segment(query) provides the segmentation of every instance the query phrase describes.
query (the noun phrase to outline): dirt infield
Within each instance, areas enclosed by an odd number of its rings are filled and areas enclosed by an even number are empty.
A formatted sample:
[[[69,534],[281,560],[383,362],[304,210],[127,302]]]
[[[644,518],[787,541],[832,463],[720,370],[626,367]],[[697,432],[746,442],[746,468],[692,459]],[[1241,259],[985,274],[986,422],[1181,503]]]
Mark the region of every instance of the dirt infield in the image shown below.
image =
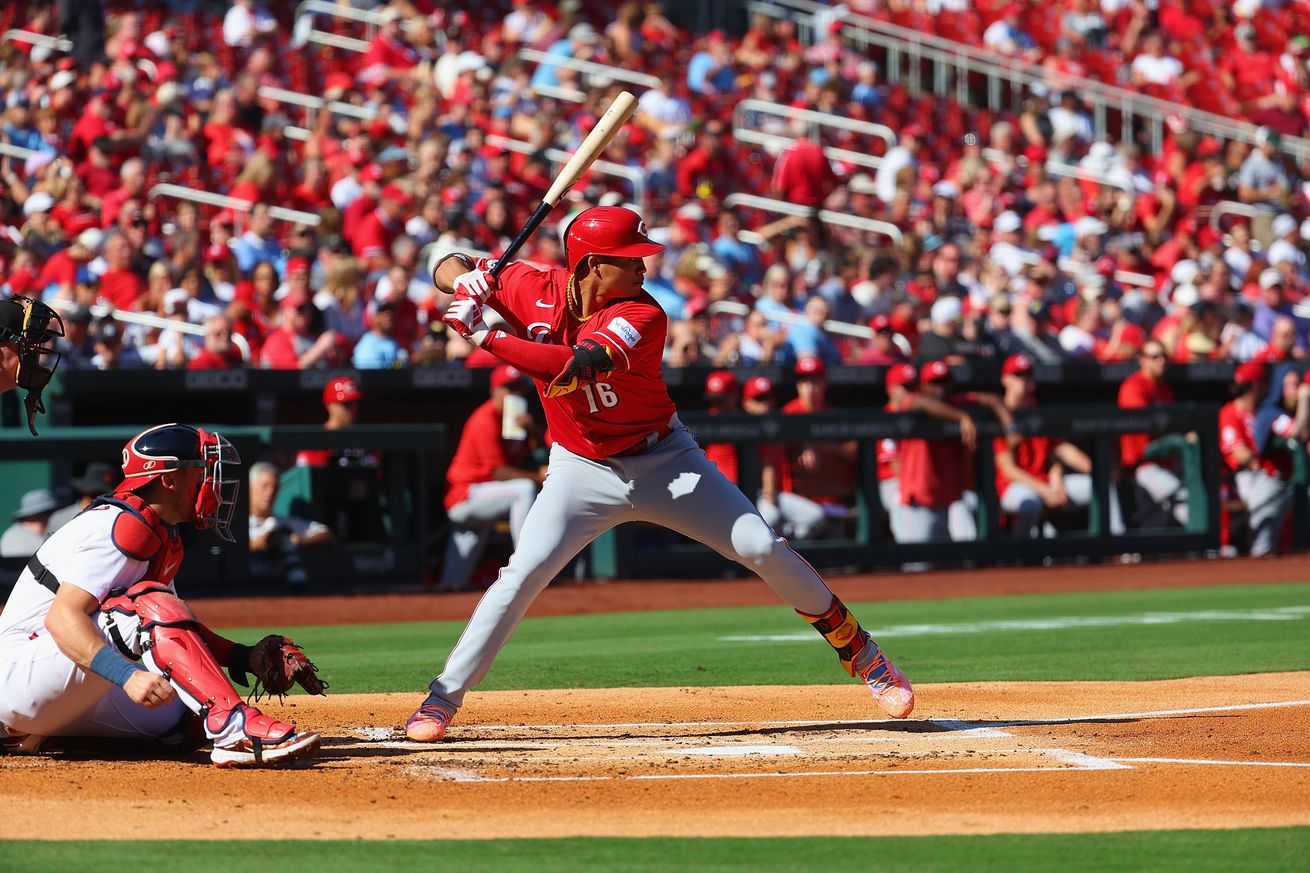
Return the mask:
[[[201,753],[175,762],[111,760],[86,756],[0,757],[0,794],[6,810],[2,836],[22,838],[116,838],[166,835],[175,838],[475,838],[585,835],[684,836],[953,834],[1310,825],[1310,743],[1304,730],[1310,705],[1310,672],[1148,682],[940,684],[922,686],[916,720],[892,722],[871,718],[872,704],[859,686],[716,688],[473,693],[444,745],[422,746],[406,742],[399,726],[416,702],[415,695],[342,695],[325,699],[300,697],[270,711],[324,732],[323,755],[314,763],[276,771],[217,771]],[[125,816],[151,828],[123,827]]]

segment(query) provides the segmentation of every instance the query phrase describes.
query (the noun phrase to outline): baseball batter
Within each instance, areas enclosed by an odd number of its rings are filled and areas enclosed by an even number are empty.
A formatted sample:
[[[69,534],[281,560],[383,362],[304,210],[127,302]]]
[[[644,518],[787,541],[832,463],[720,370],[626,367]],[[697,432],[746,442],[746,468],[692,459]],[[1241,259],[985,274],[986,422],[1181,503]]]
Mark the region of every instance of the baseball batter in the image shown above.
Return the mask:
[[[815,572],[761,517],[749,499],[720,473],[679,422],[660,371],[667,324],[665,313],[643,289],[644,258],[664,248],[648,238],[639,215],[621,207],[596,207],[581,212],[566,229],[567,269],[541,270],[515,262],[496,280],[490,262],[456,254],[438,261],[433,278],[440,291],[456,294],[443,320],[469,340],[535,379],[554,442],[543,488],[529,512],[514,555],[480,602],[426,699],[407,721],[407,736],[416,742],[439,742],[468,691],[482,680],[535,597],[582,548],[608,529],[626,521],[654,522],[702,542],[756,572],[831,643],[848,673],[864,681],[881,707],[894,718],[908,717],[914,704],[912,687]],[[502,316],[514,333],[490,329],[483,320],[483,303]]]
[[[288,760],[318,748],[319,734],[300,732],[244,703],[218,665],[224,662],[235,677],[251,672],[266,680],[251,658],[252,649],[221,637],[200,623],[185,602],[177,597],[173,581],[184,555],[177,524],[213,530],[224,540],[233,541],[230,529],[239,479],[228,475],[240,459],[226,438],[184,425],[172,424],[151,428],[134,437],[123,450],[123,482],[57,531],[39,549],[20,576],[0,617],[0,741],[19,752],[36,752],[50,736],[152,737],[177,746],[204,736],[212,742],[211,760],[219,767],[254,766]]]
[[[21,296],[16,296],[0,302],[0,394],[19,386],[28,392],[25,401],[29,429],[33,436],[38,435],[35,426],[36,415],[46,412],[42,399],[42,394],[58,365],[59,357],[53,342],[64,335],[63,323],[58,314],[46,304]],[[42,363],[50,355],[54,355],[54,362],[48,367]]]

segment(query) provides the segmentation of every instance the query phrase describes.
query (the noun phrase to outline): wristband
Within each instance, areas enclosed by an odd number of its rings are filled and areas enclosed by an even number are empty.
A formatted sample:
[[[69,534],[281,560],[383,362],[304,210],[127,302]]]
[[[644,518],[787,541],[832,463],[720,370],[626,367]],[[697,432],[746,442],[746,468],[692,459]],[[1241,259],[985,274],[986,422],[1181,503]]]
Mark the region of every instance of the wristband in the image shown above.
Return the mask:
[[[96,653],[90,664],[91,671],[117,686],[123,687],[135,672],[145,670],[141,666],[128,660],[109,646],[104,646]]]
[[[453,258],[459,261],[465,266],[466,270],[471,271],[475,269],[476,265],[472,258],[460,252],[453,252],[447,254],[438,260],[433,268],[433,275],[443,265],[446,260]]]

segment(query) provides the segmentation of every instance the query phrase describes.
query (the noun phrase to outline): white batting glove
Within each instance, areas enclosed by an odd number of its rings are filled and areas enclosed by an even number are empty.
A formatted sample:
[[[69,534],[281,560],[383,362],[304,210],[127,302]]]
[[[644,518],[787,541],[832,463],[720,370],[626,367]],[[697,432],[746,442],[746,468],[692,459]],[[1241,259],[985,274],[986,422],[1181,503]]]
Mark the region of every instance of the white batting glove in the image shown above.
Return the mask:
[[[499,286],[498,280],[492,276],[491,271],[498,262],[494,260],[480,262],[484,265],[461,274],[454,280],[453,286],[454,292],[457,296],[464,296],[480,302],[486,300]]]
[[[461,336],[480,347],[490,332],[490,327],[484,322],[482,306],[479,301],[470,297],[457,296],[442,317],[443,322]]]

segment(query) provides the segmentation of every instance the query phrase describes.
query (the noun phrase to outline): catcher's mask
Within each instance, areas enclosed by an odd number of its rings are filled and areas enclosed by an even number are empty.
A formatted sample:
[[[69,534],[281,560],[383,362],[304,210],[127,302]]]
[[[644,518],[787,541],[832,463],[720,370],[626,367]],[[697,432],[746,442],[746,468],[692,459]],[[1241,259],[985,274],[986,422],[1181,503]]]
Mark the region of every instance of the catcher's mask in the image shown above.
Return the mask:
[[[28,392],[25,401],[29,430],[34,436],[38,434],[35,425],[36,415],[45,413],[42,394],[58,366],[61,356],[54,346],[56,338],[64,336],[64,325],[58,313],[45,303],[22,296],[15,296],[0,303],[0,341],[14,345],[17,351],[18,363],[15,378],[18,386]]]
[[[229,466],[241,464],[239,455],[231,443],[220,434],[182,424],[166,424],[151,428],[133,437],[123,449],[123,481],[119,487],[124,490],[136,490],[166,472],[195,467],[204,469],[204,476],[197,493],[195,507],[195,527],[202,530],[212,529],[222,540],[235,542],[231,529],[240,483],[240,478],[228,478]]]

